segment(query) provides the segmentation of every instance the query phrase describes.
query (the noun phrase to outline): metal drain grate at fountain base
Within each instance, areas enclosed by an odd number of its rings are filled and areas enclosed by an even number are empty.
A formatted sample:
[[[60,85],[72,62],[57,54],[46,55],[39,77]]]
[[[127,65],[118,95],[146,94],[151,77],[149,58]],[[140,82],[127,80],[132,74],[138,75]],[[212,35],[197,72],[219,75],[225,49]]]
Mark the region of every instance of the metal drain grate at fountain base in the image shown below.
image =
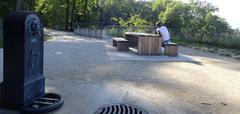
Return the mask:
[[[112,104],[110,105],[106,105],[96,110],[94,114],[148,114],[148,112],[143,109],[139,107],[127,104]]]

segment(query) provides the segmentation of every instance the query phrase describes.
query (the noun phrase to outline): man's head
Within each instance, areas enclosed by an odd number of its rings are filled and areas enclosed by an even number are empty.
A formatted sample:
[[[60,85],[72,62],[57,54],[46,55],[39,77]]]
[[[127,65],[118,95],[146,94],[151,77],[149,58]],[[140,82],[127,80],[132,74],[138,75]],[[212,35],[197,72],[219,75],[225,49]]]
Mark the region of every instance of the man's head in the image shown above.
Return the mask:
[[[157,27],[161,27],[163,25],[159,22],[155,22],[157,23],[155,24]]]

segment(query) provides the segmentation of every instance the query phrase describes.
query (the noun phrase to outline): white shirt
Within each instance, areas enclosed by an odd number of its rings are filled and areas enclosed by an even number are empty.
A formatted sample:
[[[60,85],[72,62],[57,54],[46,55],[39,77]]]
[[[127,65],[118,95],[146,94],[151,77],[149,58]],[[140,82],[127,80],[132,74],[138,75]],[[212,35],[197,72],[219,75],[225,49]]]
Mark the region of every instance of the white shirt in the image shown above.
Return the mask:
[[[165,41],[170,40],[170,36],[168,30],[166,26],[162,26],[156,29],[159,34],[160,31],[161,34],[162,39],[163,37],[163,41]]]

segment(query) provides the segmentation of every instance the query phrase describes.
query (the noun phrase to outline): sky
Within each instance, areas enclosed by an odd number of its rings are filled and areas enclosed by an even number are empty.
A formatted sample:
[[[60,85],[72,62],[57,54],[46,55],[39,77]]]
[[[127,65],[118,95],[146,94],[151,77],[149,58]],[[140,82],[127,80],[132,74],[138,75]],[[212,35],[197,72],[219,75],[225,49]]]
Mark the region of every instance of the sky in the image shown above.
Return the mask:
[[[240,28],[240,0],[199,0],[202,1],[206,1],[213,4],[213,5],[218,7],[219,8],[219,12],[216,14],[219,15],[221,17],[225,18],[226,20],[232,28],[237,29],[235,28]],[[190,1],[188,0],[182,0],[180,1],[186,2]]]

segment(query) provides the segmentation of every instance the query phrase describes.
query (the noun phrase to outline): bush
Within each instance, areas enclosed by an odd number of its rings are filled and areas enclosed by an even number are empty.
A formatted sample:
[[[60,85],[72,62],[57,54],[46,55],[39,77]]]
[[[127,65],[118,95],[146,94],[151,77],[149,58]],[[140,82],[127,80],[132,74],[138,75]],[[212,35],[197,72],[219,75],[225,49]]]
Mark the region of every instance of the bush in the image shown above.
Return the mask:
[[[233,32],[232,45],[235,49],[236,48],[240,49],[240,31],[238,29]]]
[[[107,34],[111,36],[118,37],[123,37],[124,35],[124,29],[123,28],[111,27],[112,28],[107,28]]]
[[[3,20],[0,16],[0,39],[3,39],[3,29],[2,31],[3,28],[3,24],[2,26],[3,22]]]
[[[107,32],[107,34],[112,36],[119,37],[124,37],[124,33],[127,32],[137,32],[150,33],[154,33],[155,31],[155,27],[153,26],[128,26],[124,27],[120,26],[108,26],[107,28],[106,26]]]
[[[240,32],[239,30],[235,30],[230,34],[228,33],[222,34],[213,38],[202,38],[202,36],[201,35],[197,35],[197,33],[191,33],[193,32],[186,33],[178,32],[178,33],[171,29],[169,29],[172,41],[180,43],[189,43],[189,44],[193,43],[197,43],[207,45],[213,45],[219,47],[231,48],[240,49]],[[129,26],[125,27],[117,26],[109,26],[105,28],[107,30],[107,34],[116,37],[124,37],[124,33],[127,32],[139,32],[150,33],[154,33],[155,29],[155,27],[153,26]]]
[[[0,48],[3,48],[3,39],[0,39]]]

